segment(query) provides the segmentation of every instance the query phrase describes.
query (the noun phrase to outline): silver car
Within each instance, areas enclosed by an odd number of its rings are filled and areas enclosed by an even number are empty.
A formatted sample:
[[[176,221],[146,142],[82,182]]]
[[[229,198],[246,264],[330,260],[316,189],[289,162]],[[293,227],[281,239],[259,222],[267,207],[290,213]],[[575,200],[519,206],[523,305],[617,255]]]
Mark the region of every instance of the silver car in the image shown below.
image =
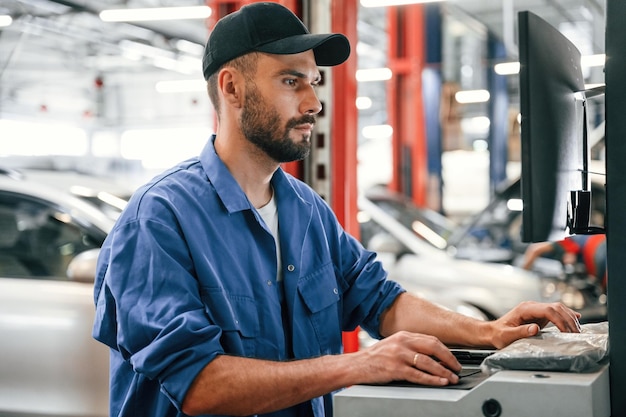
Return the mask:
[[[396,280],[408,290],[414,292],[427,291],[436,295],[448,297],[477,308],[489,319],[498,318],[522,301],[571,301],[572,297],[564,297],[564,293],[551,280],[545,279],[534,273],[509,265],[498,264],[457,259],[445,250],[445,242],[435,229],[442,224],[431,224],[425,220],[415,220],[410,229],[397,218],[402,214],[394,211],[401,210],[401,204],[386,210],[365,196],[360,197],[358,203],[362,242],[367,248],[376,252],[385,265],[391,279]],[[577,291],[574,287],[566,291]],[[442,245],[436,245],[439,239]]]
[[[0,179],[0,416],[108,416],[108,349],[91,337],[94,312],[92,277],[83,272],[92,268],[98,249],[115,221],[94,205],[68,193],[3,171]]]

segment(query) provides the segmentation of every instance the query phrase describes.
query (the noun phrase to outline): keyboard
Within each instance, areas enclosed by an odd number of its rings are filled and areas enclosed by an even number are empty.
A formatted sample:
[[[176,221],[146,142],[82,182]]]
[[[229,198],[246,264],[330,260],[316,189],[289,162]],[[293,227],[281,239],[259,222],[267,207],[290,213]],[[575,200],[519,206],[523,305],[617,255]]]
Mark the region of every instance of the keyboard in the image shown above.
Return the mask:
[[[495,350],[484,349],[472,349],[456,348],[450,350],[462,366],[468,366],[466,365],[474,366],[478,366],[482,364],[483,360],[495,352]]]

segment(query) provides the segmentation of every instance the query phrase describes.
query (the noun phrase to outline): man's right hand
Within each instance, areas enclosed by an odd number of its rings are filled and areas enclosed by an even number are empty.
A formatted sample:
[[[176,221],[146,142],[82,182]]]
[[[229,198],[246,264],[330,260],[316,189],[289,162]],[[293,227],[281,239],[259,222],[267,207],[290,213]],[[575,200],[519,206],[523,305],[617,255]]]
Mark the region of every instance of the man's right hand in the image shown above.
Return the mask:
[[[400,331],[376,343],[370,347],[349,355],[354,357],[355,364],[364,370],[363,383],[384,383],[401,380],[423,385],[441,386],[458,383],[457,373],[461,371],[461,365],[447,347],[435,337],[422,334]]]

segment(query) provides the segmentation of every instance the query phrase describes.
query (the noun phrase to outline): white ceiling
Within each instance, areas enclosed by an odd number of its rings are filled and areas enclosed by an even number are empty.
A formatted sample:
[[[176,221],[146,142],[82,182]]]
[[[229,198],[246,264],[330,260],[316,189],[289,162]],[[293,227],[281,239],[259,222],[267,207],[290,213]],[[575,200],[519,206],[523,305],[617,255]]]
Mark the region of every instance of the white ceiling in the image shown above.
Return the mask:
[[[132,24],[124,23],[103,23],[97,15],[103,9],[165,6],[204,5],[203,0],[0,0],[0,13],[13,16],[13,24],[0,30],[0,118],[11,117],[65,120],[74,123],[94,123],[100,126],[119,127],[169,123],[206,124],[208,105],[205,92],[177,94],[158,94],[153,87],[157,81],[167,79],[202,79],[200,68],[201,50],[207,36],[207,23],[203,20]],[[444,7],[471,31],[490,31],[503,40],[511,57],[517,56],[515,24],[518,10],[532,10],[558,28],[570,30],[591,52],[598,53],[604,50],[604,0],[450,0]],[[384,12],[370,10],[360,12],[359,35],[361,41],[370,46],[371,56],[359,57],[364,60],[384,60]],[[183,47],[195,45],[195,53]],[[164,68],[174,64],[178,65],[178,69]],[[190,62],[191,67],[180,64]]]
[[[452,0],[448,2],[482,23],[506,43],[517,39],[516,24],[518,12],[527,10],[533,12],[560,30],[565,30],[568,25],[573,27],[572,31],[579,33],[571,35],[575,37],[584,38],[592,42],[594,50],[586,53],[599,53],[604,52],[604,37],[606,2],[602,0]],[[592,32],[588,32],[590,26]],[[517,51],[509,50],[513,53]]]

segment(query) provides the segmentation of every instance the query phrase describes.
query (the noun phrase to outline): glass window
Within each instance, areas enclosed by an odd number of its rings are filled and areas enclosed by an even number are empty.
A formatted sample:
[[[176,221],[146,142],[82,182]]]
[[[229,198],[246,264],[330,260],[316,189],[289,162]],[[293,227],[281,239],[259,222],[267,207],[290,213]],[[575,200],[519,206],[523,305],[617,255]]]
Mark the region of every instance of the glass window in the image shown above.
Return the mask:
[[[78,254],[87,250],[100,247],[104,238],[103,233],[96,233],[78,222],[67,212],[49,203],[23,195],[6,193],[0,193],[0,277],[36,277],[58,279],[66,279],[66,272],[69,262]]]

